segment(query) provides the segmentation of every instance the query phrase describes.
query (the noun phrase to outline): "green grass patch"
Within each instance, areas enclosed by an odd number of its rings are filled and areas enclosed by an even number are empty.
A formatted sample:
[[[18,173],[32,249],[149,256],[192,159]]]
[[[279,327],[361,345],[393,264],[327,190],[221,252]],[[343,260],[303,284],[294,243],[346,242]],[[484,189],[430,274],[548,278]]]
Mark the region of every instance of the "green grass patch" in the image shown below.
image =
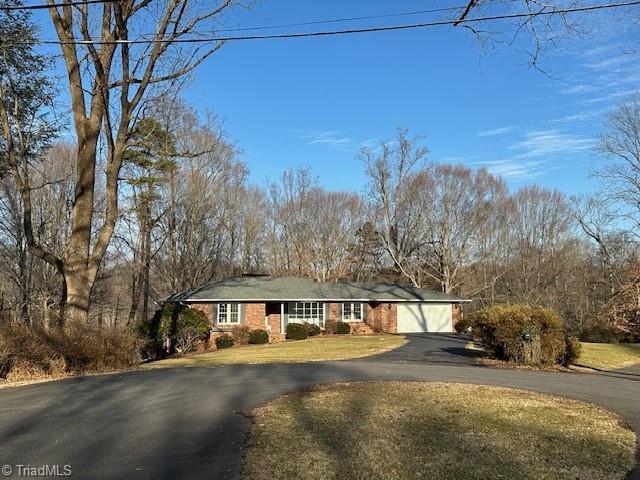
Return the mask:
[[[320,386],[310,391],[288,394],[253,411],[253,419],[243,477],[250,480],[296,479],[300,480],[335,479],[453,479],[457,480],[499,478],[510,479],[621,479],[635,466],[635,433],[622,425],[618,416],[597,406],[563,398],[510,389],[474,385],[398,382],[362,382]]]
[[[406,343],[405,337],[394,335],[373,335],[371,336],[324,336],[311,338],[307,340],[291,341],[262,345],[253,345],[169,358],[147,364],[144,368],[169,367],[185,367],[200,366],[205,367],[234,364],[293,363],[316,361],[342,360],[368,356],[384,352],[401,346]]]
[[[592,343],[582,342],[582,347],[581,354],[575,364],[591,368],[603,369],[607,370],[612,369],[622,368],[640,363],[640,344],[626,344],[622,343],[618,344]]]

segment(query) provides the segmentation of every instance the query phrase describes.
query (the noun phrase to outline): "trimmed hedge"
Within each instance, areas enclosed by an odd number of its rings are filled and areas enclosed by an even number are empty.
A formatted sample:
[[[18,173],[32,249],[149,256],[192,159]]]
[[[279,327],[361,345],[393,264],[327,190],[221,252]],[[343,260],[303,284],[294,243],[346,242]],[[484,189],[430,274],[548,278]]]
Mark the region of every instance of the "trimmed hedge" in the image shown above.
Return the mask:
[[[307,339],[309,335],[308,330],[304,324],[294,323],[289,323],[286,327],[286,339],[299,340]]]
[[[258,329],[250,332],[248,342],[251,344],[265,344],[269,342],[269,335],[267,331],[262,329]]]
[[[307,327],[308,336],[315,336],[320,334],[321,333],[321,329],[318,325],[307,323],[305,323],[306,329]]]
[[[234,341],[234,340],[231,336],[227,334],[223,334],[215,339],[215,343],[217,348],[220,349],[228,348],[233,346],[235,342]]]
[[[563,320],[552,310],[542,307],[535,307],[528,305],[513,304],[515,305],[500,305],[481,309],[472,316],[473,334],[482,344],[487,352],[495,358],[526,365],[550,365],[564,362],[566,347],[565,332]]]
[[[338,322],[336,323],[335,332],[337,334],[349,334],[351,330],[351,327],[349,323],[343,322]]]

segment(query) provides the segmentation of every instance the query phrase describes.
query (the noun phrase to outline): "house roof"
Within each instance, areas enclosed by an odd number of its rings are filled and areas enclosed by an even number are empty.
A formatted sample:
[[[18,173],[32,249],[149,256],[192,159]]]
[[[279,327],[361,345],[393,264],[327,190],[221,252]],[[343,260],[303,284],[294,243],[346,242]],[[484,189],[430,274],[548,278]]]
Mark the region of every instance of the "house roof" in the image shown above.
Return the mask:
[[[245,276],[230,278],[210,283],[172,295],[165,300],[170,301],[196,302],[201,301],[309,301],[313,300],[336,301],[369,301],[402,302],[464,303],[470,300],[439,292],[400,284],[380,283],[320,283],[307,278],[291,277]]]

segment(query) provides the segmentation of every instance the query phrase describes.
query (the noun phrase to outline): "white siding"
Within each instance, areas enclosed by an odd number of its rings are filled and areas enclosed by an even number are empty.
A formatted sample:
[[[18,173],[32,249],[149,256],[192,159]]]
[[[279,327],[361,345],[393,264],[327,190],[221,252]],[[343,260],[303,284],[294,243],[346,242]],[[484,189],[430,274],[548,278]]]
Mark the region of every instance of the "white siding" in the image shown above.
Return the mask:
[[[397,333],[445,332],[453,332],[452,315],[452,305],[449,303],[444,304],[428,303],[399,303],[397,307]]]

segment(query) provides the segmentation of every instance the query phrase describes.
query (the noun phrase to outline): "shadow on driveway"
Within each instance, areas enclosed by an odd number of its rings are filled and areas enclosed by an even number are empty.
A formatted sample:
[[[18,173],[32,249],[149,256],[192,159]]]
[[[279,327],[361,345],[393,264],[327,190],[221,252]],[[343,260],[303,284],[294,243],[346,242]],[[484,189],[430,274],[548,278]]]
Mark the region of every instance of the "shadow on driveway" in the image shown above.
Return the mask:
[[[449,365],[474,365],[477,358],[483,356],[482,352],[466,348],[472,340],[469,336],[451,333],[417,333],[415,334],[404,334],[409,342],[401,347],[384,353],[361,359],[359,361],[372,362],[405,363],[440,364]]]

